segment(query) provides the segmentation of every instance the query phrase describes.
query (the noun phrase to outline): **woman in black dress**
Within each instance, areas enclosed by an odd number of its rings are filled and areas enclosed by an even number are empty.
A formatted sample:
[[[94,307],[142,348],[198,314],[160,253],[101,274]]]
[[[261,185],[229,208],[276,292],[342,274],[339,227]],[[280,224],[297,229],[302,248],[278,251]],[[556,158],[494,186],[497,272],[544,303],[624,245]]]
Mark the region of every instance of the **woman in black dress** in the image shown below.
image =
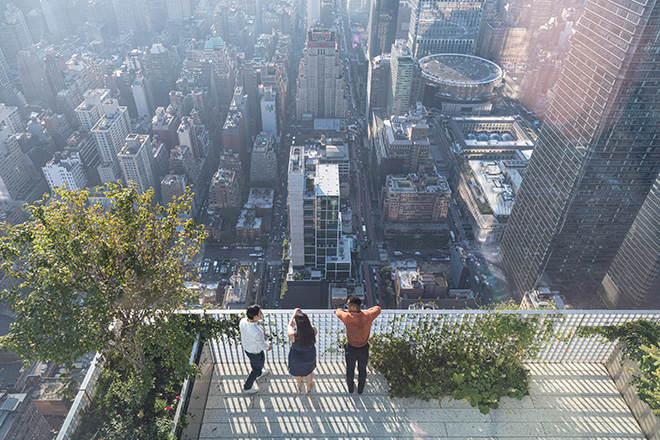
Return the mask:
[[[313,372],[316,366],[316,350],[315,345],[317,330],[311,323],[306,314],[302,313],[301,309],[296,308],[288,325],[287,334],[292,343],[289,355],[289,373],[296,377],[297,387],[298,391],[302,393],[303,385],[306,385],[306,390],[309,394],[314,387]]]

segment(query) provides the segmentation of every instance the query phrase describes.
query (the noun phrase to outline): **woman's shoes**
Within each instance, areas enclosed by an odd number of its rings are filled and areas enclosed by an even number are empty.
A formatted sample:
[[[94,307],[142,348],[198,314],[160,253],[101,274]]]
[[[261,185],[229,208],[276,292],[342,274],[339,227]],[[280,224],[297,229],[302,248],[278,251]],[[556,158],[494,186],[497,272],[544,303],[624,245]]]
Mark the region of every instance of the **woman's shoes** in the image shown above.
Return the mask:
[[[304,384],[299,385],[301,386],[296,385],[297,390],[298,394],[301,394],[303,390]]]
[[[313,390],[314,386],[315,383],[313,381],[307,388],[307,393],[309,393]]]

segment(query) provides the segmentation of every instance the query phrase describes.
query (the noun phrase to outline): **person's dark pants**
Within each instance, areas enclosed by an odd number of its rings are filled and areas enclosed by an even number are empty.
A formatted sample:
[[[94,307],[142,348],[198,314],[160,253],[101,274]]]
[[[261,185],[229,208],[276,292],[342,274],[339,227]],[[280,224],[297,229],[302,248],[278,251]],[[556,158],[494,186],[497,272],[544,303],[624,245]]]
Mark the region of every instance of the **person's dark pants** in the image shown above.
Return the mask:
[[[265,354],[263,351],[257,354],[250,353],[246,351],[245,353],[249,358],[252,370],[249,375],[245,383],[243,388],[246,390],[251,389],[255,381],[262,373],[265,363]]]
[[[358,393],[362,395],[366,382],[366,370],[369,354],[369,343],[362,347],[355,347],[347,343],[344,346],[345,350],[346,366],[346,378],[349,392],[352,393],[354,390],[354,376],[356,363],[357,363],[358,373]]]

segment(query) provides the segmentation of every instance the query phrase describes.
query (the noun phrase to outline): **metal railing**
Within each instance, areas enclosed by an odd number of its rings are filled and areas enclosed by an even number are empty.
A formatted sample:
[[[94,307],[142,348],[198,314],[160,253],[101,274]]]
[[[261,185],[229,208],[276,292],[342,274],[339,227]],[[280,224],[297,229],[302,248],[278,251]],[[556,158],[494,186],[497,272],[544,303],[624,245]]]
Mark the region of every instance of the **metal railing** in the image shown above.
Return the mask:
[[[593,311],[571,310],[560,311],[548,310],[515,310],[494,312],[485,310],[384,310],[374,322],[372,328],[372,335],[392,332],[398,335],[416,323],[433,321],[437,324],[447,326],[473,320],[490,313],[516,314],[524,319],[539,318],[538,326],[550,324],[553,332],[558,338],[545,345],[535,359],[528,359],[528,362],[543,363],[580,362],[605,363],[614,348],[614,343],[603,343],[599,337],[582,337],[577,334],[577,330],[584,327],[616,325],[621,323],[643,319],[656,322],[660,321],[660,311]],[[343,350],[340,344],[345,332],[343,323],[337,318],[331,310],[306,310],[305,312],[318,330],[317,343],[317,355],[320,361],[343,361]],[[274,348],[268,355],[271,362],[287,362],[289,346],[286,330],[292,311],[273,310],[264,312],[263,327]],[[247,362],[239,342],[228,339],[217,339],[211,342],[211,348],[215,359],[224,362]],[[189,310],[181,313],[213,315],[218,318],[243,312],[223,310]]]
[[[476,319],[490,313],[517,314],[524,319],[539,317],[538,325],[552,324],[553,333],[560,338],[546,345],[535,359],[527,360],[536,363],[555,363],[570,362],[605,363],[615,348],[614,343],[604,343],[597,337],[581,337],[576,332],[583,327],[613,325],[643,319],[655,322],[660,322],[660,310],[650,311],[591,311],[573,310],[557,311],[515,310],[495,312],[484,310],[385,310],[373,323],[372,334],[394,333],[398,335],[416,323],[433,322],[439,325],[449,326]],[[317,343],[318,361],[343,361],[341,342],[345,334],[344,324],[330,310],[304,310],[318,330]],[[94,359],[56,440],[68,440],[76,429],[85,410],[91,402],[103,364],[98,354]],[[289,348],[286,330],[292,312],[283,310],[264,310],[264,320],[262,324],[274,348],[267,355],[270,362],[286,362]],[[248,362],[238,340],[221,338],[210,341],[212,359],[216,362]],[[176,410],[174,427],[171,433],[176,433],[184,408],[186,399],[193,382],[186,380],[183,385],[180,402]],[[220,319],[225,316],[244,313],[236,310],[180,310],[180,314],[206,314]],[[199,338],[192,351],[190,361],[194,362],[199,342]]]

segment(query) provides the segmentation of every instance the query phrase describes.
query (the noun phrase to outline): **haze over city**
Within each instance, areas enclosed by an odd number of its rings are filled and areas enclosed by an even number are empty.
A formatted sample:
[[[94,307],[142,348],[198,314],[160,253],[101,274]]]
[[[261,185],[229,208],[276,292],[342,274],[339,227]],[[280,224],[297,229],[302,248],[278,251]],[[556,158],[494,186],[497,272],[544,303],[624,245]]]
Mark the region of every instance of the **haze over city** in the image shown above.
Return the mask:
[[[1,0],[0,5],[0,222],[14,227],[30,220],[27,207],[58,191],[89,190],[89,204],[107,202],[108,183],[135,187],[138,195],[153,191],[152,204],[166,206],[175,198],[191,193],[189,217],[207,234],[194,260],[195,276],[184,280],[196,299],[185,307],[240,310],[257,303],[263,310],[342,308],[350,296],[358,296],[366,309],[377,305],[384,310],[467,310],[507,303],[530,309],[587,310],[651,310],[660,308],[660,54],[660,2],[653,0],[336,0]],[[18,359],[10,358],[0,388],[21,391],[28,385]],[[36,362],[29,372],[45,376],[65,373],[54,362]],[[58,430],[67,412],[60,407],[38,431]],[[2,334],[15,318],[4,308]],[[3,289],[12,281],[2,273]]]

